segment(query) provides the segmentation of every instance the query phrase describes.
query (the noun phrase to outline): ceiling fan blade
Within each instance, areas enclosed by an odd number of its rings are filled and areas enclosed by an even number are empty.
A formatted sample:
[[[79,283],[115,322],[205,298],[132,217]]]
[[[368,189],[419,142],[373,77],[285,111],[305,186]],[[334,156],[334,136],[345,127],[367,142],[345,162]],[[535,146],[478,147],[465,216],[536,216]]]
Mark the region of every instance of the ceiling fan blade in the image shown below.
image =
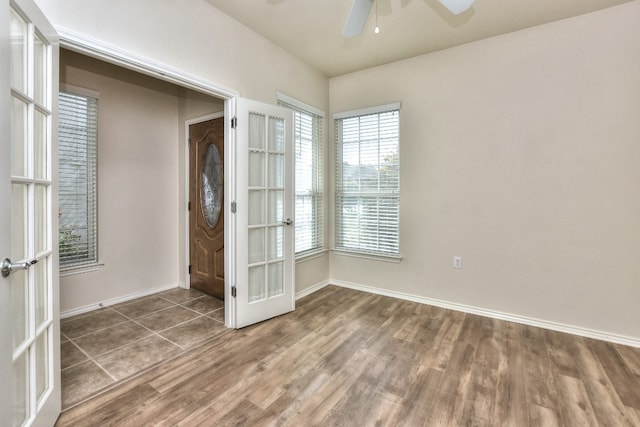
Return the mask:
[[[361,33],[364,28],[366,22],[373,4],[373,0],[353,0],[350,12],[347,18],[343,31],[343,37],[354,37]]]
[[[437,0],[453,14],[457,15],[469,9],[475,0]]]

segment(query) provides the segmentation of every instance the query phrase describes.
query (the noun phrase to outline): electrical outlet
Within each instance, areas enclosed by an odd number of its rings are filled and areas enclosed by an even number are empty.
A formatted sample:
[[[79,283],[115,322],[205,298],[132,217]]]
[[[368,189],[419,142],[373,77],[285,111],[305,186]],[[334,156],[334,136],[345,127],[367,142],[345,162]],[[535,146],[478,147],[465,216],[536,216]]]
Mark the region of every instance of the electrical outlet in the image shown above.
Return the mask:
[[[458,256],[454,256],[453,261],[453,268],[458,269],[462,269],[462,257]]]

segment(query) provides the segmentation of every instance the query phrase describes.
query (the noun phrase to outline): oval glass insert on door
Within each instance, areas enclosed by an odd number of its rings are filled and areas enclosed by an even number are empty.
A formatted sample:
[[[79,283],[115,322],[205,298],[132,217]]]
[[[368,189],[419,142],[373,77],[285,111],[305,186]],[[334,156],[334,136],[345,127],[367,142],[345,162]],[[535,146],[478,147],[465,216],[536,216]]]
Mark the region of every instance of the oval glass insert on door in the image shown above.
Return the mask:
[[[202,171],[201,202],[204,217],[210,227],[214,227],[218,222],[220,215],[222,205],[223,183],[222,166],[220,156],[218,151],[214,144],[210,144],[208,148],[204,159]]]

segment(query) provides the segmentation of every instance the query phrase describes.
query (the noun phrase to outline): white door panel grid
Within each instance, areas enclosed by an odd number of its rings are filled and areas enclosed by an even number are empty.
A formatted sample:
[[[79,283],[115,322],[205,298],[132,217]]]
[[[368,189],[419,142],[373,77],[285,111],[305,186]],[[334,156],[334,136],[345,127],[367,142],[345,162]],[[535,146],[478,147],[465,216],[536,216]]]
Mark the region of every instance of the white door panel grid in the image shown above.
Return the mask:
[[[0,206],[0,259],[3,269],[0,278],[0,309],[2,325],[7,327],[0,328],[0,371],[3,385],[0,389],[0,426],[26,426],[53,425],[60,411],[59,310],[57,255],[57,220],[54,216],[57,200],[54,185],[56,170],[56,143],[55,138],[58,77],[58,40],[54,30],[32,0],[11,0],[2,6],[0,27],[4,29],[0,46],[1,80],[6,85],[0,111],[3,122],[1,138],[4,156],[0,156],[0,196],[4,202]]]
[[[236,148],[237,157],[236,186],[237,265],[235,308],[237,328],[247,326],[294,310],[294,211],[293,116],[291,110],[285,108],[240,98],[237,103]]]

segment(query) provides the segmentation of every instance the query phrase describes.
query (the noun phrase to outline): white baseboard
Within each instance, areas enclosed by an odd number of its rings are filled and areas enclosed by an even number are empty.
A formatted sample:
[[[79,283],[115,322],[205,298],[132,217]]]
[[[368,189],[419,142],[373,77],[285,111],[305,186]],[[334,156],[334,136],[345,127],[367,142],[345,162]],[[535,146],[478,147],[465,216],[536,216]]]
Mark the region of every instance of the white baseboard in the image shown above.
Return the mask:
[[[110,299],[100,302],[64,311],[60,313],[60,318],[62,319],[92,311],[109,306],[146,296],[150,295],[181,286],[178,283],[174,284],[158,287],[135,293]]]
[[[331,283],[330,280],[325,280],[316,284],[297,293],[296,292],[295,299],[297,300],[309,295],[323,288]]]
[[[522,316],[455,303],[399,292],[343,281],[330,279],[327,283],[342,287],[366,292],[434,306],[482,316],[541,328],[604,341],[640,348],[640,339],[632,337],[616,334],[570,325],[549,321]]]

